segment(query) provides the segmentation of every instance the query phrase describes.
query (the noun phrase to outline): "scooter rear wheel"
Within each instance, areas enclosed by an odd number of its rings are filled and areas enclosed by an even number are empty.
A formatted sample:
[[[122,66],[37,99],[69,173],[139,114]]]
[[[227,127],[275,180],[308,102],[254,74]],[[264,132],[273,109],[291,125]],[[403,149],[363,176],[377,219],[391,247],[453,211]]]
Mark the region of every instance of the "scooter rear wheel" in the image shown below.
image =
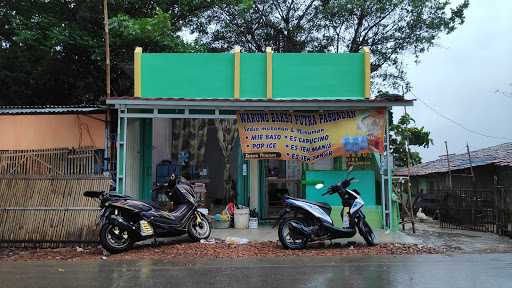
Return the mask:
[[[293,231],[289,225],[294,222],[302,225],[307,226],[304,220],[300,218],[286,218],[281,221],[279,225],[278,232],[279,239],[284,248],[296,250],[294,249],[301,249],[305,248],[308,242],[307,236],[297,231]]]
[[[107,251],[113,254],[120,253],[129,250],[132,246],[134,242],[130,234],[126,231],[122,230],[118,227],[109,223],[105,223],[101,228],[100,233],[100,240],[103,248]]]

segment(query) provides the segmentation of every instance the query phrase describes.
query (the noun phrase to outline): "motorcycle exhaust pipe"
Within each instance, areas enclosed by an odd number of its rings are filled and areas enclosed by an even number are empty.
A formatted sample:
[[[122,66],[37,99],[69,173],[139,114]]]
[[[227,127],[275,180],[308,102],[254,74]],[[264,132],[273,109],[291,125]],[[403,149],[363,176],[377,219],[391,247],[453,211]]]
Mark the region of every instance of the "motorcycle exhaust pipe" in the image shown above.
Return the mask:
[[[117,215],[111,215],[110,220],[110,221],[112,224],[117,226],[124,230],[131,231],[135,231],[136,229],[136,227],[127,222],[121,217]]]
[[[290,222],[289,225],[291,226],[290,228],[294,230],[296,232],[298,232],[304,235],[305,236],[311,236],[311,231],[309,231],[309,229],[303,225],[304,224],[294,222]]]

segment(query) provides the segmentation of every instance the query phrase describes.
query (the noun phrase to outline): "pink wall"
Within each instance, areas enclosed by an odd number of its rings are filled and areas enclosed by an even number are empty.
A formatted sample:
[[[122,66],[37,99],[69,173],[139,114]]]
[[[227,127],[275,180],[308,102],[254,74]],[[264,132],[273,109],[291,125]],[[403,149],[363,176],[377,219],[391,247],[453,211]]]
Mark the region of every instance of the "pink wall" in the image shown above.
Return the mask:
[[[105,141],[104,133],[105,127],[105,114],[88,114],[86,115],[4,115],[0,116],[0,150],[42,149],[49,148],[74,148],[88,146],[93,146],[99,149],[103,149]]]

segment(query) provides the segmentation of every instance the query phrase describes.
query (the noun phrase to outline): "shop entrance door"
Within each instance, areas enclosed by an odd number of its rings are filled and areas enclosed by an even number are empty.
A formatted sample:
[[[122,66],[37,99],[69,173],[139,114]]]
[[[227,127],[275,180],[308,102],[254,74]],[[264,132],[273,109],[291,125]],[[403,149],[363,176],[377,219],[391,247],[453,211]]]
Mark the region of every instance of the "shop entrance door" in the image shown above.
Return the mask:
[[[273,219],[278,217],[280,211],[283,207],[282,201],[282,197],[286,195],[294,197],[303,198],[301,183],[302,170],[302,166],[301,162],[294,160],[262,160],[260,166],[261,167],[260,174],[260,196],[261,202],[260,203],[261,218],[266,219]]]

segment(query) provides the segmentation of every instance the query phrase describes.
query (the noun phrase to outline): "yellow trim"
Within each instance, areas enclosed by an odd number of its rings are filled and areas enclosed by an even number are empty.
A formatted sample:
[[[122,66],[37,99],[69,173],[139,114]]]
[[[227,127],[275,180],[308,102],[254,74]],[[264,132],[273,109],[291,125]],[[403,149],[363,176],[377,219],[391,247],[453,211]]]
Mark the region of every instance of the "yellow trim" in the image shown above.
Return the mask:
[[[134,96],[137,97],[141,97],[141,68],[142,48],[140,47],[136,47],[134,53]]]
[[[234,98],[239,100],[240,96],[240,49],[239,47],[235,47],[234,52]]]
[[[363,46],[362,51],[364,54],[364,94],[365,98],[370,98],[371,94],[370,80],[371,78],[371,68],[370,55],[370,51],[368,47],[364,47]]]
[[[266,47],[266,70],[267,74],[266,76],[267,84],[267,88],[266,92],[267,96],[267,99],[272,99],[272,51],[271,47]]]

